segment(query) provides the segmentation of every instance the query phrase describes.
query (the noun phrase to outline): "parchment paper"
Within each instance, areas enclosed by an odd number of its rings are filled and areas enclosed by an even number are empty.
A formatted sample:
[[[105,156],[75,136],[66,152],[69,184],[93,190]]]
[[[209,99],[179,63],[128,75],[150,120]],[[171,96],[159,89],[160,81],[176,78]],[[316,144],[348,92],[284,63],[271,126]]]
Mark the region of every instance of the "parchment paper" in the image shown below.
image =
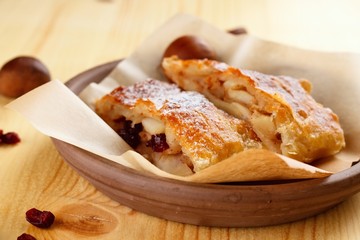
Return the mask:
[[[360,127],[358,123],[360,116],[357,106],[360,101],[359,91],[360,65],[360,55],[345,53],[327,53],[304,50],[261,40],[249,35],[234,36],[212,26],[195,17],[187,15],[177,15],[156,31],[130,56],[120,63],[109,76],[104,79],[100,84],[92,84],[81,93],[82,101],[61,83],[55,80],[38,88],[14,101],[7,106],[23,114],[37,129],[45,134],[72,144],[110,160],[141,171],[150,172],[160,176],[186,181],[203,182],[255,181],[287,179],[315,178],[328,176],[333,172],[337,172],[350,167],[352,162],[357,161],[360,155],[360,145],[357,139],[360,132]],[[150,77],[161,80],[165,80],[159,69],[162,55],[167,46],[176,38],[188,34],[195,34],[205,39],[213,47],[222,61],[234,66],[258,71],[275,75],[287,75],[309,79],[314,85],[313,97],[319,102],[330,108],[339,115],[342,126],[345,132],[346,148],[335,156],[317,161],[313,166],[264,150],[251,150],[240,153],[195,174],[187,177],[180,177],[165,172],[157,168],[133,150],[107,125],[90,109],[94,101],[120,84],[129,85],[137,81],[142,81]]]

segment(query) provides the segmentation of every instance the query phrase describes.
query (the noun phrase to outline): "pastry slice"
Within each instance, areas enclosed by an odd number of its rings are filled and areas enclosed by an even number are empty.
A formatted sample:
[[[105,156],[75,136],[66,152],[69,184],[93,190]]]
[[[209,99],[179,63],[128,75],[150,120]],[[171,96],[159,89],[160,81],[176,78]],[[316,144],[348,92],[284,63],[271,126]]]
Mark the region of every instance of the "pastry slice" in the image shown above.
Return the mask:
[[[311,88],[310,82],[306,80],[300,80],[285,76],[272,76],[253,71],[241,70],[213,60],[181,60],[174,56],[163,60],[162,67],[166,76],[183,89],[200,92],[218,107],[232,115],[249,122],[260,139],[268,149],[303,162],[310,162],[315,159],[335,154],[345,146],[344,134],[336,114],[315,101],[310,94]]]
[[[174,84],[149,79],[128,87],[119,87],[96,102],[96,112],[101,117],[116,131],[120,134],[127,143],[146,158],[165,171],[180,175],[188,175],[201,170],[229,157],[233,154],[251,148],[262,148],[261,142],[248,123],[238,119],[217,108],[200,93],[183,91]]]

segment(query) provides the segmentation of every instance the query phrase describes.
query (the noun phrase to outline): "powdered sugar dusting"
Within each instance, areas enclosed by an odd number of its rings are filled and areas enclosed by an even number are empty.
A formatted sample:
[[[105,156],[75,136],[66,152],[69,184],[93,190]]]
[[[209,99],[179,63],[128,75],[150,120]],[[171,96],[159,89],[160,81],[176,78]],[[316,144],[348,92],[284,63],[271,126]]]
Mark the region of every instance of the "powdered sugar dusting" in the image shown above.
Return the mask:
[[[175,136],[184,153],[192,159],[196,171],[227,158],[236,152],[243,151],[246,147],[247,141],[244,140],[244,135],[238,131],[243,128],[238,126],[246,123],[231,116],[217,108],[200,93],[192,91],[183,91],[174,84],[150,79],[125,88],[121,87],[114,90],[110,95],[119,103],[135,110],[139,114],[149,117],[155,115],[163,121],[167,133]],[[155,108],[149,106],[155,106]]]

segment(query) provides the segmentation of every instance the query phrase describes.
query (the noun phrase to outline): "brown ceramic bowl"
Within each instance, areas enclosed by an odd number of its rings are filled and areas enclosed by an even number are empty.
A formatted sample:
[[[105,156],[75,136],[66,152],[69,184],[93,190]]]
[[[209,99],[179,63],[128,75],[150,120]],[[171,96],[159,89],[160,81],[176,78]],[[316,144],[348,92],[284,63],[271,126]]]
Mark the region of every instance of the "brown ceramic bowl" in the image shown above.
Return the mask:
[[[315,215],[329,209],[360,190],[360,164],[326,178],[288,182],[253,183],[215,184],[202,184],[188,183],[144,174],[104,159],[98,156],[61,141],[53,139],[54,144],[69,165],[90,182],[100,191],[116,201],[129,207],[150,215],[174,221],[198,225],[224,227],[245,227],[273,225],[286,223]],[[73,92],[78,93],[91,82],[99,82],[115,67],[118,61],[114,61],[91,69],[78,75],[66,83]]]

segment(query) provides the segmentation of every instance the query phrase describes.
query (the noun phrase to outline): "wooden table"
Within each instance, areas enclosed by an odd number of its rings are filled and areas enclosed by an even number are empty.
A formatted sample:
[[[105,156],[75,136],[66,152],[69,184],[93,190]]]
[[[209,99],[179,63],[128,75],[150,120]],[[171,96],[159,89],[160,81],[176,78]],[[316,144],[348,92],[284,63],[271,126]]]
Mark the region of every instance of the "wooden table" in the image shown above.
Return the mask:
[[[83,70],[99,64],[128,56],[147,36],[169,18],[179,12],[189,13],[200,17],[223,30],[243,25],[250,33],[261,38],[305,48],[329,51],[341,51],[360,52],[360,16],[358,12],[360,3],[356,1],[291,1],[287,0],[267,1],[263,0],[251,1],[224,0],[220,1],[164,0],[151,1],[145,0],[36,0],[0,0],[0,63],[4,63],[14,57],[21,55],[32,55],[42,60],[48,67],[54,79],[59,79],[64,82]],[[48,137],[41,134],[19,115],[3,107],[10,99],[0,96],[0,129],[18,132],[23,141],[15,146],[0,146],[0,239],[14,239],[25,231],[40,239],[205,239],[360,239],[360,194],[355,195],[333,209],[315,217],[285,225],[257,228],[217,228],[201,227],[166,221],[137,212],[110,199],[99,192],[65,163]],[[63,219],[48,230],[37,229],[26,222],[24,215],[26,210],[33,207],[52,211]]]

